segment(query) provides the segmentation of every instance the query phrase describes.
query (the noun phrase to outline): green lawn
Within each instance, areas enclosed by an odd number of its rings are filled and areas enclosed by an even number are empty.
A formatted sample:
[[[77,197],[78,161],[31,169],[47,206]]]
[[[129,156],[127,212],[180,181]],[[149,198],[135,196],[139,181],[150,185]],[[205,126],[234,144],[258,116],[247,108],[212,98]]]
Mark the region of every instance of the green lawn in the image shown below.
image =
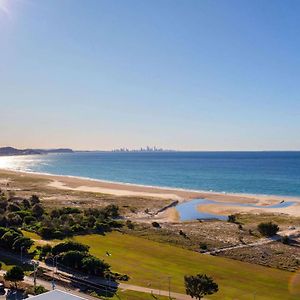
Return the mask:
[[[298,293],[293,295],[289,292],[296,289],[292,287],[289,289],[288,285],[294,275],[293,273],[246,263],[228,259],[201,254],[165,244],[155,242],[141,238],[123,234],[116,232],[112,232],[105,236],[95,235],[78,236],[74,238],[77,241],[89,245],[92,254],[107,261],[115,271],[130,275],[129,283],[154,288],[168,289],[168,281],[167,277],[171,275],[171,291],[184,293],[183,276],[187,274],[205,273],[212,276],[219,285],[220,291],[215,295],[210,297],[213,299],[232,300],[232,299],[249,300],[254,299],[253,293],[256,292],[256,300],[263,300],[268,299],[277,300],[299,300],[300,294]],[[112,254],[110,257],[106,256],[106,251]]]
[[[133,291],[127,290],[125,291],[119,290],[115,296],[111,298],[105,298],[101,297],[101,299],[108,300],[170,300],[170,298],[168,297],[152,295],[151,294]]]

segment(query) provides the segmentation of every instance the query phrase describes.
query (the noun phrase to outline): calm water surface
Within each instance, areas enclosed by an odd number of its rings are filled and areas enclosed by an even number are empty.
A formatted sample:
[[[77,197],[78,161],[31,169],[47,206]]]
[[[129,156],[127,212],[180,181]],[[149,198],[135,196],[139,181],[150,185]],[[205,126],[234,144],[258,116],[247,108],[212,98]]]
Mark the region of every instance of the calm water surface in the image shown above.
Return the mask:
[[[300,152],[191,152],[135,153],[87,152],[79,152],[71,154],[55,154],[17,157],[0,157],[0,168],[9,168],[18,170],[85,177],[104,180],[137,184],[197,190],[254,194],[264,194],[300,196]]]

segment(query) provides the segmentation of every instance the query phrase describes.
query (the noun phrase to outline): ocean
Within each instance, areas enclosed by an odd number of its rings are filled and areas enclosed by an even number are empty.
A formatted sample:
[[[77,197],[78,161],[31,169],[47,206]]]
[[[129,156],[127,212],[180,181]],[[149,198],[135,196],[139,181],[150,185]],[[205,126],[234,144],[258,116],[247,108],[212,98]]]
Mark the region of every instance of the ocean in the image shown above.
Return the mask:
[[[53,154],[28,156],[0,157],[0,168],[5,168],[23,171],[75,176],[110,181],[153,186],[177,188],[181,189],[209,191],[232,193],[259,194],[290,196],[300,196],[300,152],[148,152],[120,152],[77,152],[70,154]]]

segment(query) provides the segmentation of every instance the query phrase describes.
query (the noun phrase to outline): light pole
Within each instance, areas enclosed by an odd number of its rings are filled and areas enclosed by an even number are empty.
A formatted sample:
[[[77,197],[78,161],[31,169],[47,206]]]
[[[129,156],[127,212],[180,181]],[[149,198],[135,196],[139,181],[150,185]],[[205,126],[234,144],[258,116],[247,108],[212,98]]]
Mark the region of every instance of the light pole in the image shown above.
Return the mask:
[[[55,280],[54,276],[55,274],[57,271],[57,256],[59,255],[56,255],[52,257],[53,263],[53,268],[52,283],[52,288],[54,291],[55,287]],[[56,272],[54,271],[56,270]]]
[[[171,300],[171,294],[170,296],[171,291],[170,293],[171,280],[171,276],[168,276],[168,285],[169,293],[169,297]]]
[[[36,275],[37,267],[39,266],[39,262],[37,262],[33,261],[34,271],[34,294],[36,290]]]

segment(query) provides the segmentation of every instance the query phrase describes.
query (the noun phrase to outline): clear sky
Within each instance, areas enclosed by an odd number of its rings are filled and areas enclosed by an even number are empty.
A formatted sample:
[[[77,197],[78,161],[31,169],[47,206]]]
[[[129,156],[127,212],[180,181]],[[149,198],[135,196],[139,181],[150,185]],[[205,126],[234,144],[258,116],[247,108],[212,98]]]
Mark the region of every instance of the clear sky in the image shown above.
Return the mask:
[[[71,147],[77,149],[108,149],[122,147],[134,148],[147,145],[186,150],[300,150],[300,0],[262,0],[235,1],[227,0],[125,0],[0,0],[0,146],[10,145],[18,147]]]

